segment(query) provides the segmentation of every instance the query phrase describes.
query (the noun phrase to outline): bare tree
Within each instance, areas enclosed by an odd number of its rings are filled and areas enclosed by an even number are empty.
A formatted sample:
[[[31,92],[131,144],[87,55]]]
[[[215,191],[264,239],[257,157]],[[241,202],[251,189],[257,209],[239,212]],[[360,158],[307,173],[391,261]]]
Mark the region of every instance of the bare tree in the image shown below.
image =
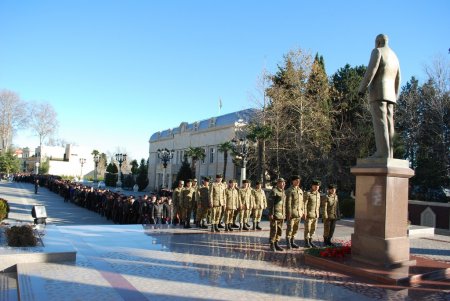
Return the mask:
[[[9,149],[15,131],[26,126],[28,121],[27,116],[27,107],[25,102],[21,100],[18,94],[12,91],[6,90],[2,90],[0,93],[0,136],[1,140],[0,151],[5,152]]]
[[[30,122],[31,127],[39,138],[40,151],[42,152],[42,145],[45,141],[49,137],[57,131],[58,125],[57,114],[52,105],[46,102],[42,103],[38,103],[34,104],[31,109]],[[42,156],[40,155],[40,161]]]

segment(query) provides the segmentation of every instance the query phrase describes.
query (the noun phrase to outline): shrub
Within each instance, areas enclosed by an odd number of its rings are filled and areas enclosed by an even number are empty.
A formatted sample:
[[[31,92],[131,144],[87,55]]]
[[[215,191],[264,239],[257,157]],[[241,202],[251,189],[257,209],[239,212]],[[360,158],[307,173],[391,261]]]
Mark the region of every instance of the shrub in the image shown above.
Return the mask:
[[[0,221],[1,221],[6,218],[7,218],[9,211],[9,206],[7,201],[3,199],[0,198]]]
[[[16,247],[25,247],[36,246],[37,242],[37,240],[35,236],[34,235],[32,227],[29,225],[24,225],[22,226],[14,226],[6,230],[6,235],[8,243],[9,246]]]
[[[115,186],[118,179],[118,174],[106,173],[105,174],[105,185],[108,186],[113,187]]]
[[[340,199],[340,211],[341,215],[345,218],[353,218],[355,213],[355,201],[353,198],[349,197],[344,199],[341,201]]]

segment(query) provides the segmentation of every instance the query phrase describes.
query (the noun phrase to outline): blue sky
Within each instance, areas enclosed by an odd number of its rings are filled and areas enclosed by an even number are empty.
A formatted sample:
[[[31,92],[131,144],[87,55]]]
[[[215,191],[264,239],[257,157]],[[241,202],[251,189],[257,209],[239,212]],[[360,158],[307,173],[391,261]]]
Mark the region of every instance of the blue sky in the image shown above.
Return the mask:
[[[449,56],[450,38],[450,1],[330,1],[216,1],[76,0],[32,1],[0,0],[0,89],[14,90],[26,101],[46,101],[52,104],[57,112],[60,126],[56,137],[104,152],[114,152],[119,148],[138,160],[148,156],[148,139],[154,132],[178,126],[182,121],[192,122],[219,115],[218,102],[222,98],[223,107],[219,113],[223,114],[255,106],[253,98],[258,95],[257,81],[264,68],[273,74],[287,52],[299,48],[323,55],[329,76],[348,63],[353,66],[367,64],[377,34],[384,33],[389,36],[391,46],[399,57],[404,85],[413,75],[421,80],[425,79],[424,65],[430,64],[437,55]],[[38,146],[38,138],[29,132],[19,131],[13,142],[18,146]]]

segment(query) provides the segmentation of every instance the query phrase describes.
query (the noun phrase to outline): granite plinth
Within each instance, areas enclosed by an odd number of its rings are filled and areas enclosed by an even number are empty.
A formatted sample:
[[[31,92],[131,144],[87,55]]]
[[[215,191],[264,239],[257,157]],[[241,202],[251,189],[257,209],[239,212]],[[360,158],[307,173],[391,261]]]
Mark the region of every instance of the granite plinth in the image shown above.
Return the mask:
[[[432,285],[435,289],[438,287],[443,290],[450,290],[450,264],[442,262],[438,262],[424,258],[412,256],[409,261],[414,263],[408,266],[400,266],[396,268],[390,268],[373,265],[356,260],[351,256],[345,259],[339,260],[331,258],[324,258],[311,255],[305,253],[305,263],[317,267],[338,272],[349,275],[362,277],[380,283],[392,285],[413,286],[428,286]]]
[[[410,259],[407,216],[408,208],[408,194],[409,178],[414,175],[414,171],[409,168],[409,162],[405,160],[391,159],[358,159],[357,165],[350,170],[356,176],[355,231],[352,237],[352,251],[353,259],[377,265],[389,267],[389,266],[408,265],[412,264]]]

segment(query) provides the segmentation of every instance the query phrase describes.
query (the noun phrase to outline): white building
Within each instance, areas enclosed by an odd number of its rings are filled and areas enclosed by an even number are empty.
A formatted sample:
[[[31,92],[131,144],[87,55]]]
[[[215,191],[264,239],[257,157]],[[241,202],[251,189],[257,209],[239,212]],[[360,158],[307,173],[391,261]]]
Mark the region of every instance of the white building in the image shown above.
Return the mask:
[[[23,148],[22,161],[23,171],[35,172],[35,164],[39,161],[39,157],[41,157],[41,163],[49,159],[49,169],[48,173],[52,175],[81,177],[91,173],[92,175],[95,168],[95,164],[93,160],[92,148],[68,144],[64,147],[60,146],[49,146],[43,145],[42,148],[38,146],[33,152],[28,148]],[[82,167],[81,165],[80,158],[84,162]]]
[[[206,155],[205,159],[198,162],[196,168],[196,178],[200,180],[204,176],[209,176],[213,179],[217,173],[223,173],[224,167],[224,154],[218,151],[218,146],[224,142],[232,140],[235,136],[235,122],[241,122],[248,123],[254,117],[257,110],[253,109],[244,110],[192,123],[182,122],[178,127],[154,133],[149,140],[149,167],[148,172],[149,184],[148,189],[155,190],[163,186],[163,175],[166,175],[165,183],[170,189],[181,166],[184,156],[185,151],[190,147],[203,147]],[[169,161],[166,169],[164,170],[163,163],[158,157],[157,149],[166,149],[174,151],[173,159]],[[226,179],[238,178],[240,170],[235,170],[230,154],[228,154],[228,160],[226,168]]]

